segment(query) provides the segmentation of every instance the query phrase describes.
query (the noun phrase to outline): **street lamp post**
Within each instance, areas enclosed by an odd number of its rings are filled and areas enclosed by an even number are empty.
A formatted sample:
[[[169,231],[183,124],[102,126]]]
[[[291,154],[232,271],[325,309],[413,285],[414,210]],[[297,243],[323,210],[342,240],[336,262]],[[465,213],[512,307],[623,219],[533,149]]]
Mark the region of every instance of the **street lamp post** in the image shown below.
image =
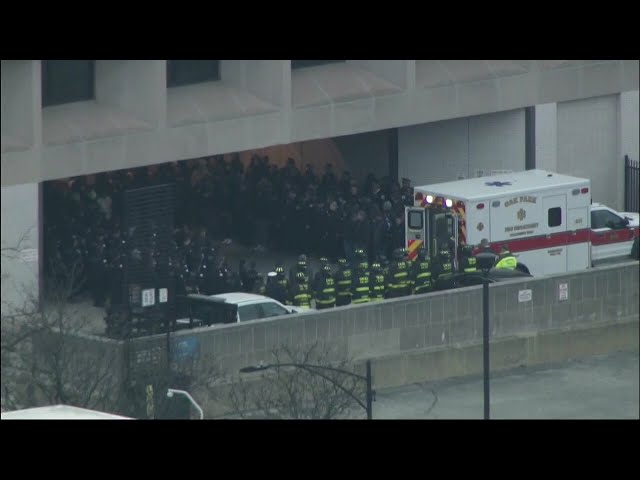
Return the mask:
[[[497,255],[490,252],[483,252],[476,255],[477,262],[479,267],[484,272],[483,283],[483,374],[484,396],[484,420],[490,419],[490,345],[489,322],[489,284],[488,273],[493,266]]]
[[[167,398],[173,398],[174,394],[178,394],[186,397],[194,407],[195,407],[199,414],[200,420],[204,419],[204,414],[202,409],[188,392],[183,390],[173,389],[169,388],[167,391]]]
[[[372,405],[374,393],[372,387],[371,360],[366,360],[366,377],[349,371],[326,366],[305,364],[290,363],[270,364],[262,364],[258,366],[253,366],[245,367],[240,369],[240,373],[249,373],[266,370],[271,368],[288,367],[300,368],[323,378],[335,385],[352,398],[367,412],[367,420],[372,420]],[[320,372],[323,370],[332,371],[351,376],[366,381],[366,403],[363,403],[362,400],[346,389],[329,377]]]

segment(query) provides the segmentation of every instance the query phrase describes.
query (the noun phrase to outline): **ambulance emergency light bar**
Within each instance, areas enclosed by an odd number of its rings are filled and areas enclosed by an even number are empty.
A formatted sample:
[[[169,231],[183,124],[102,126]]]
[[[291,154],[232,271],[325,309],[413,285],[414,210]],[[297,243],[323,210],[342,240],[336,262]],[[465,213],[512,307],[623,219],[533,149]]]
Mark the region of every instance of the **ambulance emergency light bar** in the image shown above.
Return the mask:
[[[453,204],[453,200],[448,198],[447,199],[441,198],[439,203],[443,203],[446,207],[450,208]],[[433,196],[429,194],[430,195],[426,195],[426,203],[430,204],[434,203],[435,202],[433,201],[438,199],[433,197]],[[415,200],[419,201],[423,200],[424,197],[422,193],[418,192],[415,196]]]

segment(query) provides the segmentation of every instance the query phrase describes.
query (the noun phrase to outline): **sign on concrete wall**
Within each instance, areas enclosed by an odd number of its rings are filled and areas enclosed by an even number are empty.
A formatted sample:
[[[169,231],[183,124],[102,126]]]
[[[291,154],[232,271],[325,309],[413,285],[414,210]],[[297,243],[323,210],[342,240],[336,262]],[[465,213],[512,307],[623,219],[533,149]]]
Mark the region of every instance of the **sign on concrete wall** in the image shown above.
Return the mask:
[[[526,289],[524,290],[519,290],[518,296],[518,300],[520,303],[527,302],[532,300],[532,290],[530,289]]]
[[[559,301],[564,301],[568,300],[569,296],[568,283],[559,283],[558,286],[558,297]]]
[[[38,260],[38,250],[33,248],[28,248],[30,249],[24,249],[20,251],[20,257],[22,261],[28,263],[37,262]]]

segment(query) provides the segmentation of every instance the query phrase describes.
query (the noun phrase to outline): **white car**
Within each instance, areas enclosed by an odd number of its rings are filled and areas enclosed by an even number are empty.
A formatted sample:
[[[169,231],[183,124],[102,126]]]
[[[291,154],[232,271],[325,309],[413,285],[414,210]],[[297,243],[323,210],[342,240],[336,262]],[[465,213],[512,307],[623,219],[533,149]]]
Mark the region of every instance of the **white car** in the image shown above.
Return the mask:
[[[186,300],[188,305],[189,317],[177,319],[177,323],[181,326],[197,327],[241,322],[268,318],[295,313],[300,313],[306,310],[298,307],[284,305],[272,298],[260,295],[240,292],[235,292],[208,296],[195,294],[187,295]]]
[[[603,204],[593,203],[591,206],[591,258],[594,263],[600,261],[618,257],[625,257],[630,255],[634,239],[640,234],[640,214],[633,212],[617,212]]]

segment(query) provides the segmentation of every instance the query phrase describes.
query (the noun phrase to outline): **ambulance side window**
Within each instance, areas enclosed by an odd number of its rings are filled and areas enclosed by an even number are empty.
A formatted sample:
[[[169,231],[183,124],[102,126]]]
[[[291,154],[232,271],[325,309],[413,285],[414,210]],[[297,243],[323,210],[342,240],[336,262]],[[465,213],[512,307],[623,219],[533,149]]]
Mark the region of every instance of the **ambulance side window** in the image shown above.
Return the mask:
[[[410,211],[408,217],[408,225],[410,229],[422,230],[423,226],[423,212],[417,211]]]
[[[561,207],[557,207],[553,208],[548,209],[548,226],[551,227],[556,227],[561,225],[562,223],[562,218]]]

